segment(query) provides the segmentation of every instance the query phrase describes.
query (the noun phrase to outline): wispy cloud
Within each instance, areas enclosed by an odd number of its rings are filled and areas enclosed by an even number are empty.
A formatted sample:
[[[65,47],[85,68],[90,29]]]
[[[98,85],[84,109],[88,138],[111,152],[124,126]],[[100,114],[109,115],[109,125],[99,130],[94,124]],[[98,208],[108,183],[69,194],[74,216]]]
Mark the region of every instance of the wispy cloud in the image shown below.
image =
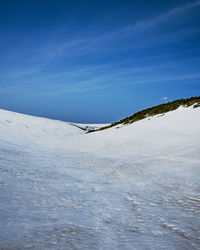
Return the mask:
[[[200,6],[200,1],[193,1],[195,2],[188,3],[172,9],[160,15],[154,17],[150,19],[139,21],[134,24],[135,25],[130,25],[130,26],[126,28],[126,30],[135,31],[143,31],[147,29],[149,29],[168,21],[173,18],[178,16],[191,9],[195,7]]]
[[[161,84],[170,83],[181,83],[185,82],[190,83],[190,81],[197,80],[200,84],[200,74],[196,73],[192,74],[189,74],[185,73],[187,74],[175,75],[168,75],[166,76],[162,75],[158,75],[146,77],[138,77],[134,78],[134,77],[122,85],[123,86],[139,85],[144,84],[146,85],[154,83],[157,84],[157,83]]]
[[[165,96],[161,98],[161,100],[166,101],[168,100],[168,97]]]
[[[112,94],[113,89],[139,85],[143,86],[147,86],[153,83],[161,85],[167,82],[168,84],[181,83],[195,81],[200,82],[200,74],[193,72],[182,72],[181,70],[184,65],[184,62],[168,62],[164,64],[156,64],[151,66],[141,67],[128,67],[112,68],[110,64],[105,67],[102,65],[98,65],[90,67],[76,68],[70,70],[70,72],[65,72],[49,73],[44,75],[34,76],[30,79],[26,85],[22,84],[18,80],[18,84],[11,85],[7,84],[0,88],[0,93],[27,94],[31,93],[32,95],[39,96],[54,96],[68,94],[79,95],[98,94],[102,95],[102,91],[108,90],[108,93]],[[11,78],[6,81],[9,82],[15,81],[15,78]],[[21,82],[24,82],[23,77]]]
[[[145,48],[180,40],[199,31],[199,29],[193,28],[194,29],[185,28],[178,31],[169,31],[164,34],[157,33],[148,37],[144,31],[148,30],[149,32],[156,27],[160,26],[167,22],[176,18],[196,7],[200,7],[200,1],[194,1],[175,8],[154,17],[136,22],[115,30],[98,35],[96,31],[95,34],[85,37],[81,34],[77,34],[76,38],[67,39],[63,42],[59,41],[52,43],[50,42],[41,48],[39,47],[37,52],[30,59],[20,66],[16,66],[14,70],[9,70],[1,74],[1,80],[4,86],[0,91],[16,91],[16,81],[20,91],[20,85],[25,91],[29,91],[31,85],[31,91],[40,92],[40,94],[53,95],[64,93],[78,93],[99,90],[113,87],[114,82],[119,87],[137,84],[170,81],[177,81],[189,79],[199,79],[200,75],[194,72],[185,73],[184,75],[170,76],[163,77],[162,73],[156,71],[162,67],[166,68],[166,64],[159,65],[159,63],[153,66],[123,67],[118,67],[115,62],[109,62],[109,55],[124,50],[132,48]],[[95,65],[83,66],[84,61],[78,62],[75,68],[76,60],[90,54],[96,56],[101,59],[104,53],[107,57],[100,63]],[[72,65],[72,67],[61,65],[61,68],[56,68],[59,64],[59,60],[65,60],[65,65]],[[123,40],[122,46],[118,45]],[[174,60],[173,65],[177,64]],[[70,62],[75,58],[74,62]]]
[[[165,35],[155,34],[152,37],[150,42],[141,43],[141,35],[147,36],[144,32],[148,30],[149,33],[152,29],[177,18],[181,17],[181,15],[190,10],[196,7],[200,7],[200,0],[196,1],[179,6],[157,16],[153,17],[149,19],[141,20],[118,29],[98,35],[90,35],[83,38],[85,34],[79,34],[80,38],[71,39],[61,43],[57,43],[54,45],[49,45],[43,48],[39,52],[40,56],[50,61],[51,60],[61,59],[64,57],[69,58],[74,58],[84,56],[93,53],[112,53],[112,51],[120,50],[120,46],[113,46],[113,42],[119,42],[128,38],[129,37],[134,37],[134,42],[128,47],[146,47],[153,46],[172,41],[176,40],[180,40],[197,32],[199,32],[199,29],[188,29],[186,28],[175,32],[166,33]],[[121,49],[125,49],[122,46]]]

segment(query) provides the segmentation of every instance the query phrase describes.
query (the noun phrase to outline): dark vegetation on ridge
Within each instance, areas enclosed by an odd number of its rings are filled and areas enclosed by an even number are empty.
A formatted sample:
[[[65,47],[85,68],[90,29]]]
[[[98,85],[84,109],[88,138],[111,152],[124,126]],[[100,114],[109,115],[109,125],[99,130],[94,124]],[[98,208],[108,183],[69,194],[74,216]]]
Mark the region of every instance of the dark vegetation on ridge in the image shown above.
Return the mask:
[[[193,97],[185,99],[180,99],[170,102],[162,104],[143,110],[136,113],[128,117],[117,122],[115,122],[108,126],[106,126],[94,131],[98,131],[113,127],[114,126],[121,124],[130,124],[143,119],[147,117],[165,113],[171,111],[172,111],[180,107],[181,106],[190,107],[188,106],[195,105],[192,107],[197,108],[195,107],[200,107],[200,96],[198,97]]]

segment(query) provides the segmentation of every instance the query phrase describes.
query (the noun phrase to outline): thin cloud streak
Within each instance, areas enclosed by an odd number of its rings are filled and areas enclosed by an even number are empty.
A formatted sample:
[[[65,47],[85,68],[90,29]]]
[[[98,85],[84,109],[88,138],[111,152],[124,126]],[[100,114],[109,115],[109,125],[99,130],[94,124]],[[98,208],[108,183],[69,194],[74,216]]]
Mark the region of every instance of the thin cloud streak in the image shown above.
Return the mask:
[[[127,30],[134,31],[143,31],[147,29],[152,28],[165,22],[195,7],[196,7],[200,6],[200,1],[196,1],[194,2],[180,6],[160,15],[157,16],[150,19],[145,20],[137,22],[134,26],[127,27]]]
[[[35,87],[36,91],[41,90],[41,94],[52,95],[64,93],[87,92],[85,91],[99,90],[105,88],[111,88],[109,82],[117,81],[116,86],[124,86],[137,84],[141,83],[156,82],[170,81],[199,78],[199,74],[184,75],[186,76],[168,77],[164,78],[159,76],[159,79],[146,78],[142,76],[136,77],[135,74],[157,69],[159,65],[148,67],[140,67],[121,69],[121,73],[117,70],[112,72],[110,64],[109,74],[107,71],[103,72],[99,72],[104,66],[99,66],[89,67],[86,69],[81,68],[78,70],[66,69],[67,72],[45,73],[45,69],[54,64],[58,60],[76,58],[90,54],[99,52],[104,53],[116,51],[116,48],[112,47],[113,40],[125,39],[129,36],[134,36],[136,42],[129,46],[133,48],[141,48],[166,43],[170,41],[175,41],[200,31],[198,30],[182,30],[178,32],[164,35],[157,34],[149,41],[144,43],[136,39],[142,32],[158,26],[196,7],[200,6],[200,1],[196,1],[191,3],[180,6],[150,19],[139,21],[134,24],[124,27],[115,31],[98,36],[90,37],[83,39],[77,39],[54,45],[45,47],[38,51],[31,64],[31,59],[29,63],[31,66],[22,68],[7,72],[1,75],[6,79],[13,78],[11,79],[18,78],[19,87],[20,89],[20,81],[27,81],[26,77],[32,78],[27,83],[27,87],[26,91],[28,91],[29,85],[31,84]],[[7,89],[9,93],[12,88],[10,85]],[[117,47],[117,51],[123,50],[125,48],[119,48]],[[119,81],[128,81],[120,85]],[[1,89],[0,90],[6,92],[6,87]],[[82,78],[84,76],[89,79],[88,81]],[[98,73],[103,73],[101,77]],[[112,66],[116,66],[114,62]]]
[[[77,39],[65,42],[61,44],[58,44],[54,47],[44,48],[42,54],[46,55],[48,60],[65,57],[70,58],[74,58],[84,56],[91,53],[97,52],[103,52],[106,48],[106,46],[109,46],[108,50],[111,51],[113,50],[112,46],[108,45],[114,41],[112,40],[118,40],[125,39],[130,36],[135,36],[139,35],[148,29],[148,31],[153,28],[162,24],[196,7],[200,6],[200,1],[194,1],[196,2],[189,3],[170,10],[160,15],[154,17],[150,19],[143,20],[114,31],[99,36],[89,37],[85,39]],[[136,43],[135,48],[140,47],[148,47],[154,45],[156,47],[157,43],[164,44],[171,41],[175,38],[175,39],[180,40],[195,33],[200,31],[195,29],[193,30],[183,30],[175,34],[166,34],[164,39],[157,37],[161,40],[157,41],[156,37],[154,37],[154,43],[143,43],[145,44]],[[134,47],[134,44],[131,46]]]
[[[123,72],[109,74],[105,74],[102,76],[91,76],[89,80],[78,80],[71,83],[67,80],[64,85],[60,84],[51,83],[51,84],[42,83],[35,86],[30,90],[30,86],[25,87],[21,86],[16,87],[16,86],[0,87],[0,93],[22,94],[31,93],[37,96],[54,96],[64,94],[79,94],[83,95],[85,94],[97,92],[96,94],[101,94],[101,90],[109,89],[113,89],[113,83],[115,83],[115,87],[118,88],[128,87],[128,86],[145,84],[146,85],[153,83],[177,82],[191,80],[196,80],[200,81],[200,74],[184,74],[176,76],[167,76],[161,75],[153,77],[148,75],[146,77],[139,75],[135,75],[137,76],[126,74],[130,69],[127,69]],[[139,69],[139,71],[146,70],[145,69]]]
[[[163,35],[157,34],[148,38],[148,44],[145,38],[147,35],[142,32],[145,31],[149,31],[155,27],[160,25],[177,16],[196,7],[200,6],[200,1],[196,1],[191,3],[180,6],[150,19],[139,21],[133,24],[111,32],[98,36],[91,36],[87,38],[74,39],[67,41],[63,43],[51,44],[40,49],[32,57],[28,59],[28,64],[37,64],[37,68],[36,71],[47,67],[55,62],[63,59],[67,60],[83,57],[89,54],[95,53],[100,54],[107,54],[119,52],[121,50],[133,49],[154,47],[160,45],[181,40],[196,33],[200,31],[199,29],[188,30],[188,29],[177,31],[173,33],[167,33]],[[127,40],[125,39],[131,36],[134,38],[133,42],[123,47],[118,46],[114,47],[113,45],[113,41],[119,41],[122,39]],[[142,33],[143,38],[140,37],[141,33]],[[21,71],[19,74],[23,74]],[[16,75],[19,73],[15,72]]]

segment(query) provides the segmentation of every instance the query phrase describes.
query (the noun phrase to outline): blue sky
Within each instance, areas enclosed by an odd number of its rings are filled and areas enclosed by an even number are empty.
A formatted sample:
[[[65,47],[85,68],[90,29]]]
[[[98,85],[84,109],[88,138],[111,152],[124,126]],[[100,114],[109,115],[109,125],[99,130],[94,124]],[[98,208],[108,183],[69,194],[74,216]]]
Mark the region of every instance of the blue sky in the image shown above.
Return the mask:
[[[142,109],[168,101],[176,99],[200,95],[200,0],[194,1],[185,1],[175,0],[171,1],[149,0],[132,1],[120,0],[95,1],[91,0],[70,1],[66,0],[0,0],[0,108],[35,115],[75,122],[113,122]]]

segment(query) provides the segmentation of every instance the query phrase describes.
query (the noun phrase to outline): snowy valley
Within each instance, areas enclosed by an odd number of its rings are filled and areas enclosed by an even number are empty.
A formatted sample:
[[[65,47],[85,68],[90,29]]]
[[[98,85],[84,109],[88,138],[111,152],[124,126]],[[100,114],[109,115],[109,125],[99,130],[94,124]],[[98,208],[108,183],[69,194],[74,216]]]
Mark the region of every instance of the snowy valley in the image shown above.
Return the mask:
[[[92,127],[93,125],[81,125],[25,115],[0,109],[0,249],[7,249],[173,249],[200,249],[200,108],[189,107],[182,107],[162,115],[152,116],[128,125],[119,125],[105,130],[88,133],[81,128]]]

